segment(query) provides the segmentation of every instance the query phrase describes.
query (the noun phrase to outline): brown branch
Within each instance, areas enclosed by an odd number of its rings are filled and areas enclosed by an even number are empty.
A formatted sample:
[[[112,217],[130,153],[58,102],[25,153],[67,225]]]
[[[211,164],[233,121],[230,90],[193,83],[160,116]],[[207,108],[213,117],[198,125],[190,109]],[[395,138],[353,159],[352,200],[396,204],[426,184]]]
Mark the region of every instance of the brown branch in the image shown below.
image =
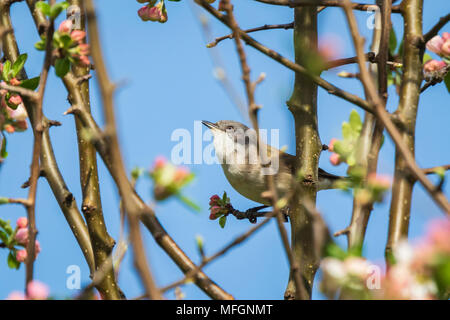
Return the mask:
[[[278,24],[270,25],[266,24],[262,26],[244,30],[243,31],[248,34],[249,33],[260,31],[278,29],[283,29],[288,30],[286,29],[291,29],[295,26],[293,22],[292,23],[282,24]],[[216,38],[214,41],[207,44],[207,47],[210,48],[214,47],[220,42],[227,39],[233,39],[234,37],[233,33],[220,37]]]
[[[64,215],[72,232],[73,232],[91,271],[94,272],[94,260],[88,232],[85,224],[77,207],[76,202],[72,194],[68,189],[59,170],[53,151],[49,133],[49,125],[52,121],[43,116],[44,129],[42,139],[41,164],[41,168]],[[3,51],[6,58],[11,61],[15,61],[20,55],[12,27],[11,20],[9,14],[9,6],[6,6],[4,1],[0,1],[0,26],[11,31],[3,35]],[[30,118],[31,126],[35,124],[34,118],[35,102],[24,96],[24,104]],[[28,79],[24,68],[19,76],[20,79]]]
[[[349,57],[351,58],[347,58],[339,59],[327,62],[325,67],[324,70],[327,70],[345,65],[356,63],[357,63],[357,57]],[[372,63],[376,63],[376,57],[375,53],[371,52],[368,52],[365,56],[366,60]]]
[[[405,167],[412,175],[416,179],[421,183],[434,200],[445,212],[450,213],[450,205],[447,199],[443,193],[435,188],[431,182],[421,170],[415,161],[412,153],[403,140],[402,135],[392,121],[389,115],[385,109],[385,105],[379,96],[368,71],[364,61],[363,40],[359,35],[357,24],[352,11],[349,1],[345,0],[344,4],[344,8],[351,30],[353,39],[359,60],[358,62],[361,75],[361,79],[367,91],[368,95],[374,106],[377,118],[381,121],[390,135],[396,146],[398,154],[405,164]],[[406,38],[411,42],[410,46],[414,48],[414,42],[416,47],[419,41],[416,37]],[[416,82],[407,80],[408,83],[414,84]],[[421,68],[418,68],[421,75]],[[421,91],[417,88],[417,92]]]
[[[111,160],[114,171],[117,172],[117,185],[129,220],[131,241],[133,249],[135,266],[142,280],[148,296],[152,299],[162,299],[155,284],[148,265],[140,232],[139,225],[140,208],[131,200],[134,196],[134,191],[128,179],[120,152],[120,148],[116,131],[116,123],[114,109],[113,95],[115,86],[110,82],[105,64],[104,64],[94,6],[92,0],[87,0],[85,3],[89,36],[92,52],[92,56],[96,67],[97,77],[103,103],[103,112],[105,117],[106,127],[106,131],[108,135],[108,140],[111,145]]]
[[[371,106],[364,100],[357,96],[340,89],[318,76],[311,73],[304,67],[289,60],[278,53],[266,47],[248,35],[242,30],[239,29],[239,33],[243,41],[257,50],[271,58],[290,69],[306,76],[312,81],[324,89],[329,93],[342,98],[356,105],[369,112],[373,113]],[[230,27],[230,24],[227,16],[221,13],[204,0],[193,0],[216,18],[224,24]]]
[[[436,174],[436,171],[440,169],[444,169],[442,170],[446,171],[450,170],[450,164],[446,164],[448,165],[439,166],[430,168],[422,169],[425,175],[426,174]]]
[[[423,42],[423,46],[425,46],[426,42],[427,42],[437,34],[450,20],[450,13],[445,16],[441,17],[436,25],[431,28],[423,37],[424,41]]]
[[[287,6],[292,8],[296,7],[318,6],[331,7],[342,7],[342,0],[257,0],[255,1],[273,5]],[[374,4],[369,4],[351,3],[351,8],[354,10],[367,11],[373,8]],[[398,4],[398,6],[393,6],[392,12],[401,13],[401,8]]]
[[[83,136],[83,127],[81,121],[75,117],[79,153],[80,173],[80,181],[82,188],[83,201],[82,202],[82,211],[84,215],[89,233],[93,249],[96,269],[103,265],[110,263],[112,267],[105,271],[105,275],[101,281],[97,281],[95,286],[99,292],[103,299],[114,300],[121,299],[123,295],[116,281],[114,269],[110,261],[112,250],[115,244],[114,240],[108,233],[103,215],[98,174],[96,151],[94,145]],[[82,105],[86,112],[90,112],[89,82],[82,79],[89,79],[90,67],[72,65],[72,71],[65,76],[63,81],[69,93],[69,99],[72,104]],[[80,0],[69,0],[70,5],[76,5],[80,10],[80,22],[81,30],[85,30],[85,12],[83,4]],[[72,13],[67,12],[69,18]]]
[[[27,253],[27,258],[25,263],[26,267],[26,283],[25,290],[28,295],[28,285],[33,279],[34,263],[36,255],[36,251],[35,244],[37,232],[35,212],[36,202],[37,185],[40,174],[40,157],[42,145],[43,127],[43,101],[48,77],[49,69],[51,68],[52,56],[52,42],[48,41],[46,45],[44,62],[40,76],[39,87],[36,98],[36,102],[34,111],[34,119],[33,130],[34,136],[30,180],[29,178],[30,184],[27,201],[28,228],[29,240],[26,247]],[[54,31],[54,21],[50,20],[50,26],[46,33],[47,39],[52,39]]]

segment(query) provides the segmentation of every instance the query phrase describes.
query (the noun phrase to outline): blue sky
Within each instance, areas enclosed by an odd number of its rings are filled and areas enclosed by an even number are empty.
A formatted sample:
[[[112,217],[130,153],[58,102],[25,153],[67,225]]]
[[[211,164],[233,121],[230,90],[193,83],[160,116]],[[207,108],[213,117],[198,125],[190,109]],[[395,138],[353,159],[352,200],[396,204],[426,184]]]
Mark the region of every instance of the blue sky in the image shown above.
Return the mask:
[[[187,1],[167,3],[169,19],[165,24],[142,22],[137,15],[140,3],[102,0],[95,1],[98,11],[102,43],[111,78],[120,85],[115,100],[122,150],[128,170],[138,166],[148,168],[158,154],[169,157],[175,142],[169,140],[174,129],[184,128],[192,132],[195,120],[217,121],[223,119],[244,120],[214,77],[211,60],[205,44],[213,39],[204,39],[198,19],[199,13],[208,18],[214,37],[227,34],[228,30]],[[195,261],[199,261],[194,239],[197,234],[204,236],[206,253],[211,254],[249,228],[249,222],[230,219],[225,229],[220,229],[217,222],[208,220],[208,199],[213,193],[221,194],[226,190],[236,208],[243,210],[256,205],[235,192],[227,182],[219,165],[189,165],[197,178],[184,192],[203,207],[197,215],[175,200],[156,204],[155,209],[162,224],[186,253]],[[204,269],[210,277],[238,299],[281,299],[287,282],[288,266],[275,223],[271,222],[248,241]],[[88,284],[89,272],[80,250],[45,180],[41,179],[38,187],[37,222],[42,251],[35,264],[35,278],[50,285],[52,294],[62,298],[77,293],[66,288],[66,268],[71,265],[81,266],[83,284]],[[246,48],[253,79],[264,71],[267,79],[256,90],[256,101],[263,106],[260,115],[260,127],[280,129],[280,145],[286,145],[291,153],[295,152],[293,119],[285,104],[290,95],[293,83],[293,73],[251,48]],[[448,123],[450,112],[448,96],[444,85],[438,85],[427,90],[421,97],[417,123],[416,154],[419,165],[425,168],[449,163],[450,151],[446,142],[450,134]],[[62,116],[68,106],[65,89],[52,70],[45,98],[44,111],[48,118],[63,122],[61,127],[51,129],[51,136],[57,160],[67,184],[80,204],[82,198],[79,183],[77,145],[72,116]],[[9,155],[0,172],[0,196],[25,197],[27,192],[19,187],[28,177],[31,157],[32,135],[31,130],[9,136]],[[40,71],[44,55],[32,47],[39,40],[25,2],[12,7],[13,21],[21,52],[28,52],[29,58],[26,67],[29,76],[36,76]],[[333,137],[341,138],[341,126],[354,106],[319,89],[319,129],[322,142],[326,143]],[[292,9],[268,6],[249,0],[234,1],[236,16],[242,28],[278,23],[290,23],[293,19]],[[346,227],[350,218],[352,198],[340,191],[320,191],[317,204],[333,232]],[[382,262],[386,243],[389,208],[387,202],[375,206],[368,228],[365,249],[366,256],[373,261]],[[343,12],[337,8],[330,8],[319,14],[319,32],[321,37],[335,38],[342,43],[341,56],[346,57],[354,55]],[[150,263],[158,285],[165,286],[183,275],[144,229],[144,238]],[[421,236],[427,221],[443,215],[418,183],[414,190],[411,218],[410,238]],[[107,227],[113,237],[118,240],[119,216],[117,191],[103,163],[99,160],[103,206]],[[224,41],[214,49],[220,54],[228,75],[243,100],[244,94],[238,61],[232,41]],[[5,298],[10,291],[22,289],[24,284],[24,266],[17,271],[6,268],[6,250],[0,250],[0,298]],[[276,30],[254,33],[255,38],[293,60],[292,31]],[[133,269],[131,255],[127,254],[119,279],[120,286],[129,298],[140,295],[143,290]],[[450,10],[450,4],[447,0],[424,1],[424,31],[430,30],[439,17]],[[362,88],[358,81],[338,78],[337,71],[357,71],[356,65],[323,73],[324,78],[342,88],[362,96]],[[392,175],[394,150],[391,140],[387,138],[380,155],[379,172]],[[0,218],[14,220],[26,214],[21,206],[0,206]],[[101,102],[95,81],[91,81],[93,114],[102,123]],[[320,162],[322,169],[344,176],[347,167],[332,167],[328,160],[329,154],[323,152]],[[188,299],[207,299],[206,295],[192,284],[182,288]],[[136,187],[146,201],[151,202],[151,183],[143,178]],[[366,24],[367,12],[357,12],[361,33],[369,36]],[[399,99],[391,88],[388,109],[395,110]],[[402,18],[394,15],[393,21],[399,39],[402,33]],[[450,186],[444,186],[445,195],[450,196]],[[337,242],[345,246],[345,238],[338,238]],[[315,288],[313,298],[322,298]]]

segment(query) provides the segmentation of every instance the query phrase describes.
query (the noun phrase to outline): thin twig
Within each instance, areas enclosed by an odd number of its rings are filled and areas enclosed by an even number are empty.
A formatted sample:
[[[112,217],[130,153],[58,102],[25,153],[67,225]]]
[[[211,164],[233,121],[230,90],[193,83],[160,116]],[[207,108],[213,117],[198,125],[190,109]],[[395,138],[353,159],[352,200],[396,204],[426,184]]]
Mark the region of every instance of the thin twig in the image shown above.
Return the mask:
[[[285,24],[278,24],[270,25],[266,24],[262,26],[249,29],[243,30],[245,33],[249,33],[266,30],[281,29],[291,29],[295,26],[293,22]],[[230,34],[220,37],[216,38],[213,42],[211,42],[206,46],[209,48],[215,47],[218,43],[226,39],[231,39],[235,36],[231,33]]]

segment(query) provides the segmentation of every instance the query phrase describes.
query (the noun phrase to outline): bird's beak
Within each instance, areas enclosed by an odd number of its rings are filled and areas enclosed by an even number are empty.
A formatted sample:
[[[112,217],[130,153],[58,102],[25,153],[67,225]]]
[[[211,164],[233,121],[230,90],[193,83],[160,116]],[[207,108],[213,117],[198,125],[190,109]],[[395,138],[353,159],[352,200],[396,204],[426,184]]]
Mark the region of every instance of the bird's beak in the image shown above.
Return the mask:
[[[210,129],[219,129],[219,127],[214,123],[204,120],[203,119],[202,124],[203,124]]]

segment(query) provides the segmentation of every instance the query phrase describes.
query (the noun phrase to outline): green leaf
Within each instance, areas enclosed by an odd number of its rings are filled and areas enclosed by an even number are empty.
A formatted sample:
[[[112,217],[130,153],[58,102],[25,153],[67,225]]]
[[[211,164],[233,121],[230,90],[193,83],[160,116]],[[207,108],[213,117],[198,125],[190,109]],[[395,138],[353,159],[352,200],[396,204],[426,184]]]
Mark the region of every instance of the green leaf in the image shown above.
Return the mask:
[[[357,111],[353,109],[350,114],[349,121],[351,127],[354,132],[358,137],[362,127],[362,122],[360,117]]]
[[[39,40],[41,41],[36,42],[34,46],[37,50],[42,51],[44,51],[46,46],[46,41],[43,39]]]
[[[347,257],[347,253],[339,246],[337,244],[331,243],[333,244],[329,244],[326,248],[325,251],[326,256],[327,256],[339,259],[339,260],[343,260]]]
[[[0,230],[0,240],[6,245],[8,245],[8,238],[7,234],[3,231]]]
[[[397,38],[395,32],[395,31],[392,27],[390,31],[389,44],[389,48],[391,55],[394,55],[395,51],[397,47]]]
[[[49,16],[54,19],[54,18],[58,17],[60,13],[64,10],[68,8],[69,4],[66,2],[62,2],[58,3],[55,3],[50,9]]]
[[[58,77],[62,78],[69,72],[70,66],[70,61],[66,58],[62,58],[64,59],[57,59],[55,63],[55,72]]]
[[[428,61],[433,59],[432,58],[429,54],[425,53],[423,57],[423,62],[424,64]]]
[[[0,158],[7,158],[8,154],[6,150],[7,142],[6,136],[3,136],[2,143],[0,151]]]
[[[27,54],[21,54],[12,66],[12,77],[16,77],[17,75],[22,69],[27,59]]]
[[[10,224],[10,222],[8,219],[7,221],[0,219],[0,227],[3,228],[4,231],[9,235],[11,235],[13,232],[13,230]]]
[[[222,227],[220,228],[224,228],[226,224],[227,216],[221,216],[219,220],[219,225]]]
[[[342,135],[344,139],[350,139],[352,136],[352,130],[350,124],[346,122],[345,121],[342,125]]]
[[[23,80],[19,86],[27,89],[32,90],[34,91],[39,85],[40,79],[40,76],[29,79]]]
[[[444,79],[444,82],[446,86],[448,92],[450,93],[450,72],[448,73],[447,73]]]
[[[41,1],[40,1],[36,3],[35,7],[43,13],[44,15],[49,16],[50,16],[51,7],[50,6],[48,3]]]
[[[13,251],[10,251],[10,252],[7,259],[8,267],[12,269],[19,269],[20,265],[20,262],[18,262],[15,256],[15,254],[13,254]]]
[[[4,81],[8,81],[10,80],[10,76],[11,64],[12,63],[8,60],[3,64],[2,77]]]
[[[74,42],[73,41],[70,36],[71,35],[66,34],[62,34],[59,38],[59,46],[60,48],[69,49],[70,45]]]

